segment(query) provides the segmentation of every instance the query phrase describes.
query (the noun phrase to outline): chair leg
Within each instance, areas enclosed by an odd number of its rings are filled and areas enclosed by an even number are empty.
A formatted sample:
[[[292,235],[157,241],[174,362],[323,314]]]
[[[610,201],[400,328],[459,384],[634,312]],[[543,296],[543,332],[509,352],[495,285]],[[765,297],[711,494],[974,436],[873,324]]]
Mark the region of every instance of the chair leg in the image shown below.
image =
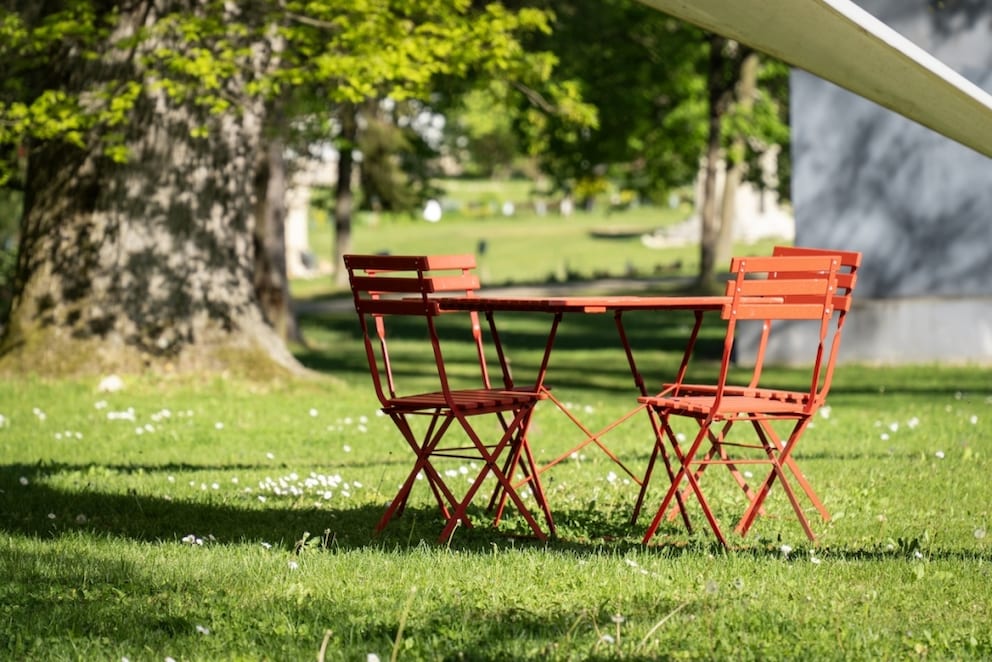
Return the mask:
[[[435,412],[425,434],[423,443],[419,443],[404,413],[393,413],[389,414],[417,457],[416,462],[375,528],[376,532],[381,532],[392,518],[402,514],[416,478],[422,471],[445,519],[450,519],[449,507],[454,507],[457,503],[457,499],[445,483],[430,461],[433,453],[453,420],[451,416],[442,416],[439,412]],[[442,421],[439,427],[435,425],[440,418]]]
[[[676,497],[681,489],[681,484],[683,480],[687,481],[701,507],[703,513],[715,535],[725,548],[728,544],[691,468],[694,459],[704,440],[708,438],[709,427],[712,421],[706,419],[701,426],[700,430],[689,449],[680,459],[681,467],[674,477],[662,503],[647,530],[642,540],[643,544],[647,544],[655,533],[669,506]]]
[[[482,469],[462,499],[456,506],[440,536],[440,541],[443,542],[450,538],[457,523],[466,518],[467,508],[489,473],[492,473],[502,488],[539,539],[546,539],[547,535],[543,532],[506,475],[498,463],[499,457],[506,449],[516,435],[521,434],[521,426],[528,422],[532,408],[530,407],[515,416],[508,429],[491,451],[480,438],[464,414],[454,411],[454,415],[474,444],[484,463]]]
[[[658,413],[653,408],[648,407],[649,418],[655,433],[655,443],[645,472],[634,508],[630,524],[635,524],[639,516],[658,456],[661,455],[670,484],[674,482],[675,474],[671,460],[665,448],[666,438],[672,446],[673,450],[680,461],[679,447],[677,439],[670,427],[667,416]],[[693,529],[684,500],[684,494],[680,492],[675,495],[677,511],[681,513],[687,530],[691,533]]]
[[[822,516],[826,512],[817,498],[813,495],[811,486],[799,472],[798,467],[791,459],[790,455],[797,439],[808,423],[808,417],[797,421],[787,443],[783,444],[778,436],[767,422],[754,426],[769,459],[772,469],[758,490],[735,529],[742,535],[746,535],[777,477],[805,533],[811,541],[815,541],[815,536],[808,520],[783,469],[783,464],[787,465],[813,503],[818,505]]]

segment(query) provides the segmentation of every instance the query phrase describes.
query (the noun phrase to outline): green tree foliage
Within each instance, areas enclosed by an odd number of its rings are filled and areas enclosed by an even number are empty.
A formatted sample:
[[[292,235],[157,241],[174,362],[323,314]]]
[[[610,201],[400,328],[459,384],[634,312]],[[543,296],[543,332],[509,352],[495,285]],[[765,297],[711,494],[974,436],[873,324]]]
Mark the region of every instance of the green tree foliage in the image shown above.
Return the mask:
[[[535,47],[550,50],[559,57],[561,78],[579,81],[579,95],[598,110],[599,126],[578,131],[551,130],[548,148],[542,151],[545,166],[561,184],[611,176],[643,195],[660,201],[673,189],[694,181],[708,137],[710,70],[710,37],[703,31],[632,0],[571,0],[553,3],[556,17],[552,32],[541,36]],[[749,112],[742,112],[732,100],[740,68],[728,59],[720,69],[720,86],[732,94],[722,110],[723,145],[730,146],[733,135],[748,135],[741,158],[752,159],[764,149],[787,140],[787,68],[775,62],[763,62],[759,93]]]
[[[0,82],[0,183],[24,187],[24,210],[13,305],[0,354],[21,353],[20,365],[32,365],[31,350],[64,357],[81,355],[74,342],[100,343],[117,349],[101,354],[111,366],[116,350],[174,360],[206,344],[224,350],[232,339],[259,338],[258,296],[251,296],[253,255],[268,241],[254,233],[254,198],[275,198],[254,173],[265,149],[260,130],[265,125],[282,139],[301,127],[335,139],[342,157],[336,214],[339,230],[347,230],[351,209],[351,158],[367,113],[372,117],[382,101],[430,104],[437,88],[466,78],[503,79],[524,90],[544,89],[543,101],[553,104],[558,88],[549,82],[555,58],[523,48],[522,34],[549,30],[550,15],[541,9],[509,9],[499,3],[480,5],[464,0],[255,0],[238,4],[223,0],[137,0],[125,4],[101,0],[66,0],[62,2],[9,2],[0,7],[0,54],[7,68]],[[265,352],[285,356],[285,349],[265,340]],[[581,108],[564,93],[559,109]],[[197,368],[212,365],[208,358],[189,364]],[[18,154],[26,155],[27,168],[18,168]]]

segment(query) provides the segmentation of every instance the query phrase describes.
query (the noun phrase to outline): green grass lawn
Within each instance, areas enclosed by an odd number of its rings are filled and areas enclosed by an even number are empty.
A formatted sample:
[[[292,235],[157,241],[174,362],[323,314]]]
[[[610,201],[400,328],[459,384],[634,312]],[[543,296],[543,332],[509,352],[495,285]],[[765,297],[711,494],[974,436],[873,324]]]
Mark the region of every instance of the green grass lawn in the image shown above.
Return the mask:
[[[828,524],[814,518],[819,544],[809,545],[781,491],[773,490],[762,516],[746,539],[729,532],[732,549],[720,549],[696,512],[697,531],[689,535],[679,522],[665,522],[649,546],[640,543],[648,517],[628,523],[638,486],[593,446],[544,475],[560,537],[543,543],[528,536],[519,516],[510,516],[495,530],[476,508],[474,528],[459,527],[446,545],[436,541],[442,525],[427,486],[418,485],[405,513],[377,536],[372,529],[411,465],[411,454],[388,419],[378,415],[353,313],[311,309],[301,320],[309,344],[294,351],[318,378],[265,384],[234,379],[125,377],[122,391],[99,392],[98,379],[50,381],[25,376],[0,383],[0,660],[469,660],[712,659],[769,660],[992,659],[989,449],[992,442],[992,391],[987,368],[962,366],[839,367],[829,404],[794,454],[834,517]],[[558,397],[594,429],[633,406],[633,387],[608,314],[566,318],[548,376]],[[689,317],[631,314],[628,328],[652,387],[672,372]],[[504,319],[505,337],[518,375],[535,370],[548,320],[538,314]],[[578,429],[543,402],[529,436],[541,460],[553,457],[578,439]],[[647,419],[638,415],[604,439],[628,465],[642,471],[653,441]],[[744,505],[735,486],[714,467],[705,477],[717,514],[728,530]],[[392,339],[404,377],[422,379],[407,361],[418,340],[401,335]],[[367,249],[397,238],[383,227],[359,239]],[[581,232],[542,249],[557,256],[588,235]],[[453,460],[451,484],[466,486],[472,467]],[[657,483],[649,495],[647,509],[657,508],[665,486]],[[520,244],[521,265],[537,259],[538,249]],[[797,381],[799,372],[781,367],[774,372],[785,384]],[[613,264],[624,251],[610,244],[600,252]]]
[[[511,517],[499,527],[459,528],[447,546],[436,542],[441,525],[426,488],[417,489],[406,513],[377,537],[372,529],[411,460],[389,420],[377,415],[350,314],[328,314],[305,320],[315,347],[300,358],[331,376],[301,383],[128,379],[122,392],[99,393],[95,382],[22,380],[0,384],[0,659],[302,659],[480,659],[977,659],[992,656],[988,474],[992,393],[986,369],[962,367],[840,368],[828,416],[819,418],[796,455],[835,518],[828,524],[814,519],[820,544],[809,546],[781,494],[772,492],[766,517],[725,553],[703,528],[689,536],[678,523],[666,523],[649,546],[639,544],[645,522],[627,523],[637,488],[600,453],[590,449],[546,475],[561,538],[545,543],[523,537],[520,517]],[[553,370],[558,394],[590,425],[601,425],[631,405],[629,380],[601,329],[589,318],[565,326]],[[537,415],[532,440],[544,458],[578,438],[572,425],[547,408]],[[624,460],[640,468],[650,447],[648,422],[634,418],[607,439]],[[538,320],[520,320],[511,334],[522,372],[534,366]],[[735,490],[711,476],[717,513],[728,520],[742,507]],[[663,351],[648,363],[654,375],[673,355]],[[633,332],[642,338],[659,329],[646,321]]]

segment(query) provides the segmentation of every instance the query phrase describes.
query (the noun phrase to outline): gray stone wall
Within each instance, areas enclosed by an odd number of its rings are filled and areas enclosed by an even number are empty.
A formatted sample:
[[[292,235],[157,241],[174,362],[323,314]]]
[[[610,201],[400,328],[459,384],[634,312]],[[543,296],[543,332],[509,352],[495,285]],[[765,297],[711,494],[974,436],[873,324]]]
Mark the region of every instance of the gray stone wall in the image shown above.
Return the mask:
[[[992,362],[992,160],[860,97],[804,72],[793,72],[791,98],[793,185],[797,245],[832,247],[863,251],[864,261],[856,293],[857,306],[846,329],[842,359],[887,362],[931,361]],[[992,2],[985,0],[861,0],[858,4],[983,89],[992,91]],[[939,96],[919,99],[920,104],[941,103]]]

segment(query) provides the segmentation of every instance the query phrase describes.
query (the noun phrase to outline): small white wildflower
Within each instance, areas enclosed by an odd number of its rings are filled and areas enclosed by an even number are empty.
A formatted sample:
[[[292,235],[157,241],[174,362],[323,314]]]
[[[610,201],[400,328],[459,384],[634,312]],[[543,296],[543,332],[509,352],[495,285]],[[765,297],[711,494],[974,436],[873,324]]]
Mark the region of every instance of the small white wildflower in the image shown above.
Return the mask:
[[[823,419],[829,419],[832,412],[831,406],[822,406],[819,411],[820,415]]]
[[[210,634],[210,630],[208,627],[200,625],[196,625],[195,630],[200,634],[204,635],[208,635]]]
[[[273,453],[269,452],[267,453],[266,454],[266,458],[271,460],[274,459],[275,455]]]
[[[95,403],[95,408],[99,410],[104,409],[108,406],[108,403],[104,400],[100,400]]]
[[[350,453],[352,449],[350,445],[346,444],[342,447],[343,452],[348,453]]]
[[[635,561],[631,559],[624,559],[625,562],[628,566],[633,567],[638,567],[638,563]]]
[[[380,659],[378,655],[374,653],[368,653],[366,658],[366,662],[380,662]]]
[[[262,542],[261,545],[263,548],[267,550],[272,548],[272,544],[267,542]]]
[[[625,622],[625,618],[620,614],[614,614],[611,618],[612,622],[619,625]]]
[[[51,520],[55,520],[57,517],[55,513],[51,513],[51,512],[46,516]]]
[[[978,416],[976,415],[972,415],[969,420],[971,424],[976,425],[978,422]]]
[[[47,417],[44,411],[37,407],[34,407],[32,411],[35,415],[40,421],[45,421]]]
[[[219,421],[215,423],[214,427],[218,430],[222,430],[224,427],[224,423]]]
[[[790,554],[793,549],[792,547],[786,544],[782,544],[780,548],[780,552],[786,557]]]
[[[884,441],[886,441],[890,439],[889,435],[887,433],[883,433],[880,435],[880,439]]]
[[[87,516],[84,514],[78,514],[75,519],[76,523],[81,524],[85,524],[88,520]]]
[[[920,422],[918,418],[917,417],[913,417],[907,422],[907,426],[911,429],[915,429],[918,426]]]
[[[897,432],[899,428],[899,423],[897,422],[893,422],[888,425],[889,429],[893,432]]]
[[[2,414],[0,414],[0,427],[5,427],[9,425],[9,419],[7,419],[7,417]]]
[[[921,551],[917,550],[915,551],[914,552],[914,558],[921,559],[923,558],[923,555]]]
[[[263,495],[258,495],[258,501],[263,503],[267,500],[265,496]]]
[[[20,476],[19,481],[20,485],[25,486],[29,485],[29,481],[30,482],[28,478],[24,476]]]
[[[821,559],[815,556],[811,556],[810,559],[811,563],[815,565],[819,565],[821,563]]]
[[[975,528],[974,535],[975,538],[980,540],[985,538],[986,534],[986,529],[983,527]]]
[[[935,452],[935,457],[939,459],[943,459],[945,456],[944,452],[941,450],[939,450]]]
[[[600,639],[600,642],[612,645],[615,641],[614,637],[609,634],[603,634]]]
[[[606,480],[610,483],[614,483],[617,479],[617,475],[615,472],[611,471],[607,474]]]
[[[364,424],[359,424],[356,429],[360,432],[364,433],[368,430],[367,426],[363,425]]]
[[[296,561],[290,560],[288,564],[289,569],[294,571],[298,569],[299,565]]]
[[[310,408],[309,411],[309,415],[312,417],[317,417],[318,415],[318,410],[315,408]]]

